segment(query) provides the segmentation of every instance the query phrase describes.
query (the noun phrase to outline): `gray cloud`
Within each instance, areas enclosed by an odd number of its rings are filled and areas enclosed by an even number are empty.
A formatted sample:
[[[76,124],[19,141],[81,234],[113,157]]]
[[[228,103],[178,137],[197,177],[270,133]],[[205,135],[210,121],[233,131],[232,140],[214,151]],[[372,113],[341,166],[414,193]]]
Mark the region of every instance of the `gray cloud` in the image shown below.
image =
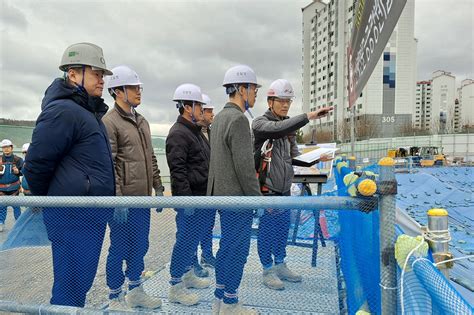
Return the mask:
[[[442,1],[444,0],[419,0],[415,2],[415,37],[419,39],[417,56],[418,69],[418,79],[430,79],[433,72],[437,70],[443,70],[451,72],[457,76],[458,80],[474,77],[474,1],[470,0]]]
[[[0,29],[3,31],[8,31],[11,29],[16,29],[22,31],[26,31],[27,27],[28,27],[28,23],[25,16],[22,11],[15,7],[11,5],[11,1],[2,1],[1,6],[0,17],[1,25]]]
[[[1,38],[0,117],[24,119],[35,119],[39,113],[41,99],[46,88],[54,78],[61,75],[58,66],[63,50],[72,43],[86,41],[100,45],[104,50],[107,63],[110,68],[122,64],[128,65],[136,70],[144,83],[143,103],[139,110],[151,123],[169,125],[175,121],[177,112],[171,99],[175,88],[181,83],[190,82],[200,85],[204,92],[210,95],[218,109],[225,103],[226,96],[221,85],[224,73],[230,67],[241,62],[252,66],[263,86],[254,111],[255,116],[266,110],[265,89],[272,80],[284,77],[292,82],[298,95],[292,110],[293,115],[300,110],[301,78],[301,8],[308,4],[309,0],[284,1],[217,0],[207,1],[123,1],[60,1],[56,0],[42,1],[25,0],[7,2],[2,8],[2,16],[9,16],[3,22],[6,27]],[[432,71],[441,68],[461,76],[470,68],[466,75],[472,76],[472,16],[466,16],[467,12],[472,12],[471,0],[430,1],[417,0],[416,5],[415,36],[419,39],[418,48],[419,78],[429,78]],[[104,92],[104,99],[112,105],[112,99]],[[455,2],[457,10],[451,10]],[[436,16],[444,16],[439,21]]]

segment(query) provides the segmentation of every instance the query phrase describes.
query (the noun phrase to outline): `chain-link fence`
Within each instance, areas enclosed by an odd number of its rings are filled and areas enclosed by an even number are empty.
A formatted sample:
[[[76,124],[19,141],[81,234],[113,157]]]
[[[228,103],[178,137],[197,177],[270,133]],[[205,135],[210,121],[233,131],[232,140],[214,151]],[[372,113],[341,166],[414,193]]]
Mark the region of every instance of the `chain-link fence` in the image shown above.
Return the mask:
[[[14,226],[13,216],[9,213],[5,231],[0,233],[3,243],[0,253],[0,312],[53,313],[146,311],[170,314],[211,314],[216,295],[223,293],[224,300],[239,300],[263,314],[354,314],[358,312],[392,314],[400,312],[396,264],[394,255],[395,231],[395,196],[397,186],[392,165],[373,166],[370,171],[353,172],[354,165],[340,160],[336,165],[337,191],[327,192],[320,196],[310,196],[317,191],[316,185],[302,182],[295,187],[291,197],[0,197],[0,206],[22,206],[24,211]],[[406,272],[403,310],[419,309],[421,299],[430,299],[433,312],[441,310],[470,310],[465,301],[453,292],[448,281],[425,266],[413,264],[418,274]],[[438,296],[435,300],[427,289],[435,283],[446,289],[436,291]],[[448,308],[440,307],[447,291]],[[419,273],[425,281],[417,279]]]
[[[356,212],[362,205],[356,197],[299,197],[60,197],[2,197],[1,202],[6,205],[20,205],[27,207],[13,229],[10,225],[5,232],[8,236],[1,251],[0,296],[0,309],[7,311],[58,311],[53,305],[72,305],[95,310],[109,310],[114,297],[124,297],[125,303],[138,303],[130,297],[137,287],[143,291],[140,301],[151,307],[163,302],[158,311],[169,313],[210,313],[216,287],[212,257],[223,258],[218,252],[223,224],[237,225],[249,220],[230,241],[233,251],[226,255],[233,261],[244,260],[249,252],[238,294],[240,300],[268,314],[295,312],[340,313],[340,296],[338,272],[338,254],[335,241],[328,239],[316,250],[317,266],[312,268],[313,242],[303,228],[307,209],[345,209]],[[195,256],[195,242],[197,231],[215,217],[216,221],[210,235],[210,253],[200,236],[200,245]],[[181,280],[189,289],[183,291],[189,299],[172,296],[173,276],[181,274]],[[274,263],[286,256],[288,270],[264,271],[265,258]],[[178,231],[186,234],[184,239],[190,244],[177,244],[176,226],[186,226],[186,222],[194,228]],[[250,240],[248,249],[234,246],[245,233],[244,227],[249,228]],[[287,253],[278,252],[275,236],[285,243],[291,239],[296,232],[296,244],[279,246]],[[198,304],[190,307],[182,305],[192,301],[197,293]],[[225,216],[230,213],[240,222],[229,222]],[[301,210],[299,224],[295,226],[297,211]],[[265,227],[265,221],[272,216],[273,224]],[[228,276],[238,275],[238,270],[230,270]],[[279,224],[281,231],[272,230],[274,224]],[[266,238],[259,238],[266,227]],[[169,303],[177,299],[183,303]],[[163,207],[163,212],[155,211]]]

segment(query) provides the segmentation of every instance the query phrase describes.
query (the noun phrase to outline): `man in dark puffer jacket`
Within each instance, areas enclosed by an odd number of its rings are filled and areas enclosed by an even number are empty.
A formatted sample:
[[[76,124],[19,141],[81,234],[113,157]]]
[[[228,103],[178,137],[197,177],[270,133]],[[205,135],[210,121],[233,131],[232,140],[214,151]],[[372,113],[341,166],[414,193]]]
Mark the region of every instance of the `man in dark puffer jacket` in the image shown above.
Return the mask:
[[[46,196],[115,196],[114,170],[109,141],[106,130],[101,120],[108,108],[101,97],[104,83],[103,76],[113,74],[106,67],[101,47],[88,43],[80,43],[69,46],[65,51],[59,69],[65,72],[64,78],[57,79],[47,88],[42,104],[42,111],[37,120],[28,152],[28,161],[23,170],[33,195]],[[86,295],[92,284],[96,273],[107,222],[111,217],[114,210],[101,208],[45,208],[43,214],[48,236],[52,244],[54,280],[52,291],[51,304],[84,307]]]
[[[173,196],[206,196],[210,153],[209,143],[205,141],[204,136],[201,131],[201,126],[197,124],[202,118],[202,110],[203,100],[200,88],[193,84],[182,84],[176,89],[173,100],[177,103],[180,115],[170,130],[166,142],[166,155],[171,177],[171,188]],[[187,288],[207,288],[210,284],[210,280],[198,278],[192,270],[193,260],[199,241],[207,229],[208,223],[212,221],[215,211],[202,209],[176,209],[176,223],[177,227],[176,240],[173,250],[170,267],[171,278],[170,282],[169,301],[186,305],[193,305],[199,303],[199,298],[197,294],[189,292]]]

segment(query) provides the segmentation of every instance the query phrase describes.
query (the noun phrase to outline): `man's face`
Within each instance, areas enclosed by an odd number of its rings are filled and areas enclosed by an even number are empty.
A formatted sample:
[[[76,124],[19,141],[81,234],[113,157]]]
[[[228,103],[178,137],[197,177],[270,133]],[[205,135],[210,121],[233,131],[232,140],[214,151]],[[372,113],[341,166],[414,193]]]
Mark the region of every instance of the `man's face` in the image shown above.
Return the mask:
[[[12,151],[13,151],[13,147],[11,146],[4,146],[3,148],[2,146],[2,150],[4,154],[4,155],[8,156],[11,155]]]
[[[189,105],[187,105],[185,106],[185,110],[189,113],[190,116],[193,115],[196,122],[202,122],[203,118],[203,113],[202,104],[200,103],[195,102],[194,105],[194,112],[193,110],[193,106]]]
[[[288,112],[290,108],[292,101],[291,99],[286,99],[274,98],[267,101],[269,106],[276,115],[280,117],[284,117],[288,116]]]
[[[250,84],[248,90],[246,85],[243,85],[244,89],[243,90],[243,97],[245,101],[246,99],[248,103],[250,108],[253,108],[255,104],[256,99],[258,90],[257,86],[254,84]]]
[[[104,84],[104,70],[92,70],[91,66],[86,66],[84,73],[84,87],[87,92],[90,96],[101,97],[103,92]],[[69,69],[68,73],[69,79],[77,85],[82,85],[83,73],[82,68]]]
[[[124,89],[125,89],[127,94],[126,97],[128,101],[131,105],[135,107],[141,104],[141,99],[142,87],[138,85],[134,86],[125,86]],[[125,100],[125,93],[122,91],[120,91],[119,98],[120,96],[124,102]]]
[[[207,108],[203,110],[203,124],[207,127],[211,125],[213,121],[214,117],[213,109],[211,108]]]

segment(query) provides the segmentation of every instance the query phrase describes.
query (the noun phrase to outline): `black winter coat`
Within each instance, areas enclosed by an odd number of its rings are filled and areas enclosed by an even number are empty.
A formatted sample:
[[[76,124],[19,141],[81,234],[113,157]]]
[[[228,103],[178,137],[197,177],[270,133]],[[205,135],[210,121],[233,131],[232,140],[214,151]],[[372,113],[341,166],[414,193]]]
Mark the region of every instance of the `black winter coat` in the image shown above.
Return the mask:
[[[173,196],[202,196],[206,195],[210,156],[210,148],[209,143],[205,138],[201,131],[202,127],[192,123],[181,116],[178,116],[177,120],[170,130],[166,142],[166,155],[171,177],[171,188]]]

